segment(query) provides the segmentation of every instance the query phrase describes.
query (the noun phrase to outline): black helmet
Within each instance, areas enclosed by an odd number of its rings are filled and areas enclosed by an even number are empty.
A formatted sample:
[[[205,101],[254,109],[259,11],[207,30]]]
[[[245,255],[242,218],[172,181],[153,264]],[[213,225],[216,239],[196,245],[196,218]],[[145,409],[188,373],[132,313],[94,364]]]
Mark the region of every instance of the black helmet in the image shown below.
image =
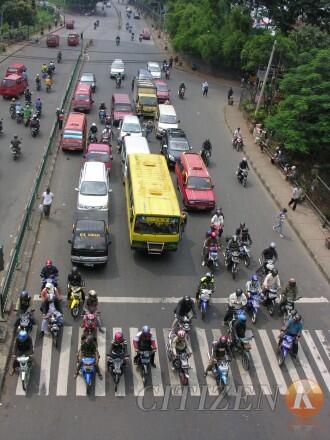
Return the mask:
[[[190,301],[191,297],[188,295],[186,295],[183,297],[184,301],[188,301],[186,302]]]
[[[275,267],[271,272],[272,276],[274,277],[278,275],[278,271]]]
[[[92,335],[88,335],[86,339],[86,343],[89,344],[95,343],[94,342],[94,337]]]
[[[21,291],[20,295],[20,299],[27,299],[29,297],[29,293],[28,291],[24,289],[24,290]]]
[[[243,294],[243,290],[241,288],[237,288],[236,291],[236,296],[238,296],[238,297],[242,295]]]
[[[292,286],[296,286],[296,280],[294,278],[290,278],[289,281],[289,285]]]

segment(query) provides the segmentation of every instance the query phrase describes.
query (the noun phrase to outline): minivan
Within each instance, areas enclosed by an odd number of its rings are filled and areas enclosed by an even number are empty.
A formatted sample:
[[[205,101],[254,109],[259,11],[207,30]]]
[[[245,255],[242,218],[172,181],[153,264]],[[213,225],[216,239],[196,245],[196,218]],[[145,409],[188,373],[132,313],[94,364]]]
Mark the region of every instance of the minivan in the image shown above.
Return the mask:
[[[87,127],[87,119],[85,113],[71,112],[69,114],[63,130],[60,143],[63,151],[67,150],[74,151],[84,151],[86,147]]]
[[[178,123],[180,122],[177,118],[177,116],[175,110],[173,106],[169,104],[159,104],[157,123],[156,136],[160,139],[164,134],[167,129],[174,128],[178,128]]]
[[[126,115],[128,116],[124,116],[123,120],[120,122],[119,127],[120,132],[117,141],[119,146],[121,147],[123,137],[128,135],[133,136],[142,136],[142,130],[138,117],[134,115]]]
[[[88,112],[91,110],[93,102],[92,95],[92,87],[90,84],[84,83],[78,83],[75,90],[73,98],[73,109],[76,111],[83,111]]]
[[[150,154],[150,150],[147,139],[144,137],[126,136],[123,142],[121,152],[122,169],[123,175],[123,179],[125,179],[127,171],[127,167],[128,157],[131,154]]]
[[[118,125],[121,120],[123,120],[124,116],[127,115],[133,115],[133,111],[131,103],[128,94],[122,93],[115,93],[112,95],[111,106],[111,115],[114,125]]]
[[[79,210],[93,210],[108,211],[109,207],[109,191],[110,193],[108,175],[105,164],[101,162],[86,162],[83,167],[80,174],[79,187],[75,189],[78,193],[77,208]]]

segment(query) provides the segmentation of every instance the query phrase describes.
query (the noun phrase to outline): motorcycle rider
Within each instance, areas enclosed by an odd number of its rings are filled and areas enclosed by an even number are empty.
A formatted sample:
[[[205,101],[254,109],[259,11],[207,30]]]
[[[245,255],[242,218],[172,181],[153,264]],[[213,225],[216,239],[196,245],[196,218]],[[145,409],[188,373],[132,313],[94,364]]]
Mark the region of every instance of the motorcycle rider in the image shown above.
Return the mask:
[[[91,139],[92,135],[96,135],[94,136],[97,137],[98,129],[98,128],[95,122],[93,123],[92,124],[90,128],[89,135],[89,142]]]
[[[96,312],[98,305],[98,297],[96,291],[92,289],[88,293],[88,297],[86,303],[86,307],[89,312],[94,313]]]
[[[97,373],[100,380],[104,379],[103,378],[102,374],[99,367],[99,362],[100,356],[95,339],[92,335],[88,335],[87,338],[82,338],[80,348],[77,355],[77,365],[76,372],[74,376],[75,380],[78,376],[82,365],[82,359],[85,357],[93,357],[95,360],[95,369]]]
[[[19,140],[17,135],[14,135],[13,139],[11,141],[11,147],[12,151],[16,152],[20,152],[21,150],[21,146],[20,148],[21,141]]]
[[[255,274],[254,273],[251,277],[251,278],[246,284],[246,295],[250,297],[251,296],[258,294],[261,294],[262,291],[260,283],[257,275]]]
[[[16,112],[16,99],[14,98],[12,98],[9,110],[10,114],[14,112]]]
[[[48,74],[48,75],[45,79],[45,86],[49,88],[50,89],[52,85],[52,79],[50,74]]]
[[[228,103],[232,98],[234,93],[232,88],[231,86],[228,92],[227,99],[228,97]]]
[[[231,352],[227,336],[223,335],[221,336],[220,336],[218,340],[213,341],[211,349],[211,353],[207,367],[204,373],[204,377],[206,377],[208,373],[208,372],[213,370],[214,366],[223,360],[231,360]]]
[[[186,87],[184,83],[185,82],[182,82],[179,87],[179,96],[180,94],[180,93],[183,93],[183,96],[185,95]],[[182,92],[180,92],[182,91],[180,90],[184,91]]]
[[[29,89],[30,88],[26,88],[24,92],[24,95],[26,103],[31,103],[31,97],[32,95]]]
[[[234,234],[229,240],[227,243],[226,250],[226,255],[227,265],[229,265],[231,261],[232,253],[235,252],[239,252],[240,250],[239,242],[238,239],[237,235]]]
[[[40,123],[39,119],[38,119],[36,114],[33,114],[31,119],[30,122],[30,128],[36,128],[38,131],[40,128]]]
[[[204,240],[202,253],[203,255],[202,267],[203,266],[205,266],[207,264],[209,252],[209,249],[213,247],[219,248],[219,245],[216,232],[212,231],[210,235]]]
[[[240,132],[240,127],[239,127],[234,131],[234,135],[233,142],[236,143],[236,142],[239,137],[242,138],[241,131]]]
[[[155,352],[157,349],[156,342],[148,325],[144,325],[141,331],[139,331],[133,340],[133,344],[136,351],[136,354],[134,358],[134,364],[138,365],[138,361],[140,356],[140,351],[151,351],[150,359],[150,363],[152,367],[157,368],[154,360],[155,356]]]
[[[21,313],[26,313],[29,309],[31,305],[31,297],[26,289],[23,289],[20,293],[17,303],[15,311],[19,311]]]
[[[275,290],[277,293],[281,286],[280,281],[280,279],[278,275],[278,271],[275,267],[269,274],[267,274],[262,284],[262,289],[264,297],[267,298],[270,289]]]
[[[297,355],[299,346],[298,345],[298,340],[301,336],[303,328],[303,323],[302,318],[299,314],[295,314],[293,317],[289,319],[287,323],[281,330],[281,332],[279,338],[278,346],[280,346],[284,336],[286,335],[291,336],[295,338],[293,342],[292,350],[291,354],[294,358]]]
[[[246,322],[247,318],[245,313],[240,313],[237,318],[234,322],[232,326],[232,334],[231,349],[232,349],[236,346],[237,346],[240,340],[241,339],[245,337],[246,329]]]
[[[59,324],[63,324],[63,315],[58,306],[59,304],[59,298],[57,289],[53,287],[49,282],[46,286],[47,293],[47,297],[43,301],[40,308],[43,314],[41,325],[41,330],[39,336],[41,339],[46,331],[48,326],[48,320],[51,315],[55,315],[59,323]]]
[[[60,63],[61,63],[62,58],[62,54],[60,50],[57,55],[57,62]]]
[[[31,357],[33,353],[33,344],[31,336],[28,334],[26,330],[20,330],[15,340],[12,359],[13,358],[12,368],[9,374],[12,376],[15,372],[16,368],[20,366],[17,360],[17,357],[24,355],[30,356],[30,363],[31,361]]]
[[[174,370],[175,368],[174,364],[176,359],[178,355],[178,353],[186,352],[187,356],[191,356],[192,353],[190,349],[188,343],[187,345],[186,332],[182,329],[181,328],[174,336],[171,341],[171,343],[170,348],[173,355],[172,369]]]
[[[121,36],[117,35],[116,40],[116,44],[119,45],[120,43],[120,37]]]
[[[62,312],[61,307],[61,296],[59,291],[53,284],[49,282],[50,283],[46,283],[45,287],[41,290],[40,296],[41,300],[41,304],[40,309],[44,314],[47,313],[49,305],[49,298],[53,299],[52,298],[52,295],[54,295],[54,301],[56,308],[59,312]]]
[[[39,90],[41,89],[41,79],[39,74],[36,74],[35,81],[36,85],[36,89]]]
[[[118,73],[116,76],[116,81],[115,79],[116,83],[116,87],[119,88],[121,87],[122,77],[121,78],[121,73]]]
[[[197,314],[196,313],[194,302],[189,295],[185,295],[181,300],[180,299],[174,310],[174,314],[175,318],[172,325],[172,329],[175,329],[180,319],[186,316],[191,319],[192,319],[192,317],[196,318]]]
[[[240,223],[240,227],[236,229],[236,234],[241,245],[245,245],[250,246],[252,245],[252,240],[248,229],[245,224],[246,223]]]
[[[83,280],[81,275],[79,272],[77,267],[73,266],[70,274],[68,274],[67,281],[68,286],[67,299],[70,300],[71,296],[71,287],[82,287],[83,285]],[[85,295],[83,289],[81,289],[81,297],[83,303],[85,300]]]
[[[290,278],[287,285],[285,287],[282,292],[282,300],[280,304],[279,303],[280,311],[283,313],[288,299],[294,302],[297,299],[298,295],[298,289],[295,278]]]
[[[278,255],[275,242],[271,242],[268,248],[265,248],[262,253],[262,264],[260,268],[259,268],[257,272],[261,270],[264,270],[266,273],[266,267],[268,260],[271,260],[275,263],[278,259]]]
[[[119,357],[119,356],[124,358],[127,354],[128,350],[128,343],[126,339],[124,337],[122,332],[121,331],[117,331],[114,336],[113,340],[111,341],[110,352],[108,356],[112,357],[115,356]]]
[[[48,259],[47,258],[45,266],[42,268],[40,276],[42,278],[45,280],[52,277],[55,278],[57,278],[59,274],[59,272],[56,266],[54,265],[53,264],[52,260]],[[57,287],[57,283],[54,283],[55,287]]]
[[[231,293],[228,300],[228,306],[224,319],[224,321],[225,325],[228,321],[233,319],[234,312],[245,307],[247,303],[247,299],[246,296],[241,288],[237,288],[235,292]]]
[[[222,235],[224,223],[224,216],[221,208],[218,207],[215,212],[211,219],[211,228],[216,229],[214,230],[218,231],[218,235],[219,237]]]
[[[237,176],[240,180],[242,177],[242,171],[245,170],[243,171],[248,170],[246,171],[250,170],[246,157],[243,157],[243,158],[239,164],[237,172]]]
[[[101,102],[99,108],[99,110],[107,110],[106,104],[103,102]]]
[[[207,272],[204,277],[203,275],[201,278],[196,292],[195,300],[196,298],[196,303],[199,299],[199,296],[202,288],[203,289],[211,290],[213,294],[215,290],[215,279],[214,275],[209,272]]]
[[[29,104],[26,104],[23,111],[24,124],[27,126],[30,119],[32,115],[32,109]]]
[[[40,98],[39,96],[35,102],[35,107],[38,112],[40,112],[41,115],[42,107],[42,103]]]

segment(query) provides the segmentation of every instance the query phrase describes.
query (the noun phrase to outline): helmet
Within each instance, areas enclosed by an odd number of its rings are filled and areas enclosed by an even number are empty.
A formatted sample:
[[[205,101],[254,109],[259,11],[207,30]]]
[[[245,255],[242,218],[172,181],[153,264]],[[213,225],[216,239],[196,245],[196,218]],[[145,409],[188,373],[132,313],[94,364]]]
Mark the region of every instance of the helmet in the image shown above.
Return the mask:
[[[180,330],[179,330],[177,334],[178,338],[183,339],[184,339],[186,334],[184,330],[182,329]]]
[[[212,279],[212,274],[209,272],[205,274],[205,277],[211,279]]]
[[[292,166],[291,169],[292,170],[294,171],[296,168],[296,166]]]
[[[143,334],[145,335],[150,333],[150,327],[148,325],[144,325],[142,328],[142,334]]]
[[[222,337],[221,335],[218,341],[219,342],[223,344],[227,344],[228,343],[228,339],[226,335],[222,335]]]
[[[49,302],[53,302],[55,300],[55,296],[53,291],[49,291],[51,292],[48,292],[47,299]]]
[[[24,342],[28,338],[28,334],[26,330],[20,330],[18,334],[17,338],[20,342]]]
[[[34,113],[32,116],[33,119],[36,119],[37,117],[36,113],[35,115]]]
[[[56,111],[60,111],[60,108],[57,108]]]
[[[247,162],[247,158],[245,157],[243,157],[242,161],[245,162]]]
[[[239,297],[243,294],[243,290],[241,288],[237,288],[235,292],[237,294],[235,295]]]
[[[275,249],[276,247],[276,243],[275,242],[271,242],[270,245],[271,248]]]
[[[15,102],[16,102],[16,99],[15,98],[11,98],[13,99],[10,101]]]
[[[254,282],[258,282],[258,276],[255,274],[254,273],[251,277],[251,281]]]
[[[29,292],[26,290],[22,290],[20,294],[20,299],[27,298],[29,297]]]
[[[18,137],[18,135],[14,135],[14,139],[17,139]]]
[[[222,212],[221,208],[217,208],[216,210],[216,214],[219,215],[223,214],[222,213]]]
[[[47,290],[53,289],[54,287],[52,283],[49,282],[45,284],[47,285],[45,286]]]
[[[188,301],[187,302],[191,300],[190,296],[188,295],[186,295],[183,297],[184,301]]]
[[[123,333],[121,331],[117,331],[114,336],[115,343],[116,342],[122,342],[123,338]]]
[[[232,236],[232,241],[236,242],[237,240],[237,236],[235,235]]]
[[[39,74],[37,72],[36,77],[39,78]]]
[[[90,290],[88,293],[89,297],[91,297],[96,298],[97,296],[97,294],[95,290]]]
[[[278,271],[275,267],[271,272],[272,276],[274,277],[278,275]]]
[[[72,273],[75,274],[78,272],[78,268],[75,266],[73,266],[72,269]]]
[[[294,318],[297,314],[297,312],[294,308],[291,312],[291,317]]]
[[[300,322],[302,319],[301,315],[297,314],[296,314],[293,319],[297,322]]]
[[[86,339],[86,343],[89,344],[95,343],[94,342],[94,337],[92,335],[88,335]]]
[[[294,278],[290,278],[289,281],[289,285],[292,286],[296,286],[296,280]]]
[[[247,318],[245,313],[243,312],[241,312],[238,316],[238,320],[241,322],[246,322]]]
[[[95,127],[96,127],[96,123],[92,123],[92,126]]]
[[[52,260],[46,260],[46,266],[48,267],[52,266],[53,262],[52,264]]]
[[[213,230],[213,232],[211,232],[211,236],[212,238],[216,238],[216,234]]]

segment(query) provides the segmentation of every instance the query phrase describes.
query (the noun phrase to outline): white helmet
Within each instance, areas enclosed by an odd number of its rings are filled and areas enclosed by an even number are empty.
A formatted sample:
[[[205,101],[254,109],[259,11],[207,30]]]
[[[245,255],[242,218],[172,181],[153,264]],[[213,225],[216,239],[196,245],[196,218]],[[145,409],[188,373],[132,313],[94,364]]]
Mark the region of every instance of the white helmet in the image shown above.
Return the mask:
[[[45,286],[47,290],[53,290],[54,288],[53,284],[48,282],[47,284],[46,282],[46,286]]]

